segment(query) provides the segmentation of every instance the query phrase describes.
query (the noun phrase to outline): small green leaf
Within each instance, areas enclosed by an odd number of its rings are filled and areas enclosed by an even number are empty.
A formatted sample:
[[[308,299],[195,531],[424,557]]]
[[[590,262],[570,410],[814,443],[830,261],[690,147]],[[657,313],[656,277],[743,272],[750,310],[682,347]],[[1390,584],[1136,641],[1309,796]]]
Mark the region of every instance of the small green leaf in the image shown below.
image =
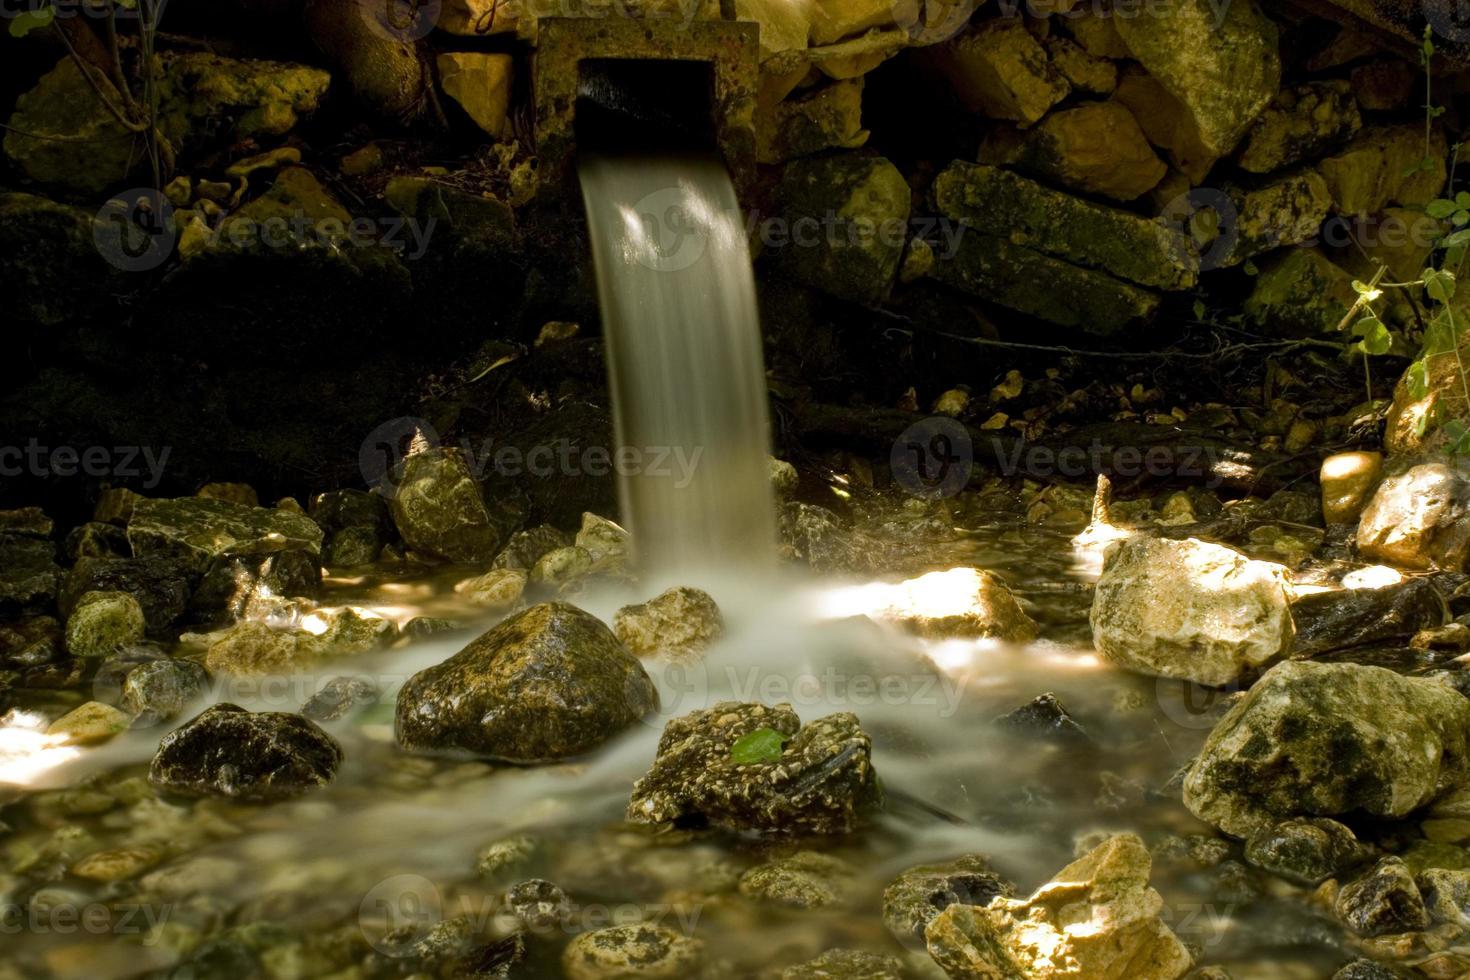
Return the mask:
[[[1455,293],[1455,279],[1454,274],[1446,270],[1438,270],[1430,268],[1425,270],[1422,276],[1427,294],[1430,298],[1442,303],[1448,303]]]
[[[19,38],[24,37],[32,31],[47,27],[53,22],[56,12],[55,8],[49,4],[36,10],[23,11],[11,19],[9,30],[10,37]]]
[[[1405,376],[1409,394],[1412,400],[1419,400],[1426,396],[1429,388],[1427,359],[1422,356],[1411,364]],[[1418,434],[1422,435],[1422,431]]]
[[[1437,199],[1429,202],[1425,207],[1425,213],[1430,217],[1437,219],[1443,219],[1448,217],[1461,207],[1457,202],[1446,199]]]
[[[1470,221],[1470,211],[1461,210],[1456,212],[1451,219],[1452,223],[1457,227],[1462,226],[1468,221]]]
[[[1457,454],[1470,454],[1470,427],[1460,420],[1450,420],[1444,424],[1443,429],[1449,440],[1450,452]]]
[[[1470,208],[1470,192],[1465,191],[1461,191],[1456,194],[1454,201],[1457,206],[1461,208]]]
[[[1352,328],[1353,335],[1359,337],[1358,349],[1367,355],[1378,356],[1386,353],[1392,348],[1392,335],[1383,323],[1372,315],[1359,320]]]
[[[1207,309],[1203,301],[1196,300],[1193,306],[1193,311],[1194,315],[1197,320],[1203,320],[1207,314]]]
[[[1246,260],[1242,267],[1243,272],[1249,276],[1255,276],[1259,274],[1259,269],[1253,261]]]
[[[1470,241],[1470,229],[1463,229],[1451,233],[1441,240],[1440,247],[1447,248],[1451,248],[1462,245]]]
[[[732,761],[738,764],[753,764],[778,761],[781,756],[784,745],[791,737],[769,728],[760,728],[749,733],[736,740],[732,746],[730,756]]]

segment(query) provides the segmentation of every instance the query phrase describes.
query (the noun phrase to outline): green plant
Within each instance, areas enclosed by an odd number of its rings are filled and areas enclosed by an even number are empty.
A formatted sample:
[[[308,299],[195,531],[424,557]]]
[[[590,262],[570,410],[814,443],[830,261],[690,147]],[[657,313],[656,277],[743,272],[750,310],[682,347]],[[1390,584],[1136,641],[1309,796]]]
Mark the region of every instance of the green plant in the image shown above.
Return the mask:
[[[769,728],[761,728],[748,733],[735,741],[732,746],[730,755],[732,761],[738,764],[753,764],[776,761],[780,759],[785,744],[791,737]]]

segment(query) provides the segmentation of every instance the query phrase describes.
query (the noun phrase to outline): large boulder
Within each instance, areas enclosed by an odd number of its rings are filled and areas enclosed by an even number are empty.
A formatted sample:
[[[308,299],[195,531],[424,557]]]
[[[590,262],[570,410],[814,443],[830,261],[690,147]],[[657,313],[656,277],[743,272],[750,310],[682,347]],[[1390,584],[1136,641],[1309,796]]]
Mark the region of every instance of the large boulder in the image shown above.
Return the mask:
[[[952,904],[929,924],[925,933],[930,954],[951,977],[1052,980],[1175,980],[1191,969],[1192,955],[1159,916],[1164,906],[1162,896],[1149,885],[1152,858],[1140,838],[1125,833],[1109,839],[1059,873],[1026,900],[997,897],[984,906]]]
[[[399,533],[410,548],[431,557],[462,562],[487,562],[492,560],[505,542],[507,531],[493,523],[480,487],[461,451],[451,448],[433,448],[411,454],[398,464],[391,475],[390,510]]]
[[[782,271],[797,281],[854,301],[877,301],[886,294],[897,272],[907,237],[912,191],[895,165],[881,157],[840,156],[792,162],[784,170],[778,192],[781,212],[788,220],[793,240],[776,253]]]
[[[1107,659],[1133,671],[1215,686],[1230,684],[1259,671],[1289,651],[1294,634],[1285,567],[1272,563],[1254,560],[1223,546],[1194,539],[1176,540],[1138,536],[1122,542],[1109,552],[1095,592],[1091,615],[1095,646]]]
[[[641,665],[598,619],[572,605],[556,602],[538,604],[496,626],[446,661],[412,676],[398,695],[395,732],[400,746],[413,751],[462,752],[518,763],[533,763],[574,757],[590,751],[658,707],[657,691]]]
[[[247,801],[268,802],[294,797],[331,781],[344,757],[337,743],[314,723],[298,715],[281,713],[253,713],[233,704],[217,704],[163,738],[150,767],[149,782],[162,791],[185,796],[217,796]]]
[[[641,823],[661,823],[699,818],[731,830],[822,834],[847,833],[857,826],[865,810],[881,800],[881,791],[870,760],[871,742],[851,713],[832,714],[803,726],[789,704],[770,706],[753,703],[726,702],[671,720],[664,729],[652,769],[636,783],[627,811],[628,820]]]
[[[1262,677],[1216,726],[1184,779],[1184,802],[1195,815],[1235,836],[1250,837],[1284,819],[1359,814],[1399,819],[1470,779],[1467,739],[1470,734],[1470,700],[1433,680],[1405,677],[1379,667],[1290,661],[1277,666]]]
[[[1470,556],[1470,464],[1457,457],[1427,461],[1401,468],[1385,477],[1362,514],[1358,523],[1357,548],[1367,558],[1416,569],[1436,568],[1463,571]]]
[[[1115,26],[1134,58],[1189,110],[1203,146],[1218,155],[1229,153],[1279,91],[1282,72],[1277,28],[1253,0],[1228,4],[1223,8],[1209,0],[1170,0],[1153,6],[1146,15],[1114,17]]]
[[[219,559],[229,556],[264,556],[284,551],[300,551],[319,559],[323,534],[321,528],[303,514],[271,508],[252,507],[208,498],[192,497],[172,499],[140,499],[135,505],[128,527],[128,540],[135,556],[163,555],[176,560],[181,567],[201,576]]]

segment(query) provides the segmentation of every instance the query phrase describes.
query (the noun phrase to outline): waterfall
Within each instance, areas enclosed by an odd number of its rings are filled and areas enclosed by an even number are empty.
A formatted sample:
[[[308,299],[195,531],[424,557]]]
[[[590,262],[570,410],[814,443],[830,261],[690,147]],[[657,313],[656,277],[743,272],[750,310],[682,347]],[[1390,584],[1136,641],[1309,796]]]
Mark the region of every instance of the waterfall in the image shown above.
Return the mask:
[[[617,441],[625,464],[618,469],[621,504],[641,568],[656,575],[707,570],[759,571],[774,566],[775,506],[768,473],[769,425],[763,356],[751,261],[734,189],[721,162],[701,155],[635,156],[593,154],[582,158],[579,169],[598,283]]]

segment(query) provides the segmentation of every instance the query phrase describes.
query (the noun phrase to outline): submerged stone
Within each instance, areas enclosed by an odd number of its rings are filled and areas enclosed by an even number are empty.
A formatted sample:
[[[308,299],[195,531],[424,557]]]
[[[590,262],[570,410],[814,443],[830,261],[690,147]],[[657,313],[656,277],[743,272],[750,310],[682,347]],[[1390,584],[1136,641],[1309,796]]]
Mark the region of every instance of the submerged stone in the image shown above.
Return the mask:
[[[1360,843],[1349,827],[1328,818],[1305,818],[1285,821],[1251,836],[1245,847],[1245,858],[1249,864],[1305,886],[1313,886],[1369,859],[1373,853],[1373,849]]]
[[[1373,666],[1286,662],[1267,672],[1216,726],[1184,779],[1184,802],[1195,815],[1239,838],[1265,831],[1282,819],[1363,812],[1387,818],[1400,818],[1470,780],[1470,701],[1432,680],[1407,677]]]
[[[984,855],[968,854],[945,863],[918,866],[904,871],[884,889],[882,904],[882,920],[892,936],[906,947],[924,949],[926,927],[951,905],[987,906],[993,898],[1013,896],[1013,885],[991,869],[988,859]]]
[[[1366,875],[1342,887],[1333,906],[1338,918],[1360,937],[1370,938],[1388,933],[1401,933],[1429,928],[1430,919],[1412,873],[1398,857],[1388,857],[1379,862]]]
[[[678,980],[696,975],[705,954],[702,941],[681,934],[662,925],[640,924],[610,927],[580,934],[568,944],[562,956],[562,967],[569,980]]]
[[[662,656],[678,660],[699,658],[709,646],[724,633],[724,621],[719,607],[708,593],[692,587],[675,587],[646,602],[618,609],[613,621],[614,632],[627,648],[637,656]]]
[[[871,742],[851,713],[832,714],[803,726],[790,705],[767,706],[753,703],[725,702],[672,720],[665,727],[652,768],[636,784],[626,813],[629,820],[643,824],[699,820],[728,829],[820,834],[847,833],[858,825],[865,809],[881,801],[881,792],[870,760]],[[736,761],[733,751],[739,740],[769,731],[780,745],[765,761]]]
[[[232,704],[217,704],[164,737],[150,767],[149,780],[157,789],[186,796],[218,796],[248,801],[269,802],[297,796],[331,781],[344,758],[340,746],[314,723],[298,715],[281,713],[252,713]]]
[[[642,666],[599,620],[574,606],[556,602],[538,604],[494,627],[445,662],[412,676],[398,695],[395,730],[400,746],[413,751],[462,752],[518,763],[534,763],[574,757],[586,753],[658,707],[657,692]]]
[[[296,549],[318,559],[322,540],[321,528],[304,516],[272,508],[252,507],[209,498],[191,497],[173,499],[142,498],[135,503],[128,527],[128,540],[136,556],[161,555],[172,557],[192,572],[202,575],[222,556],[263,555]]]
[[[853,866],[833,856],[811,851],[802,851],[790,856],[777,859],[750,869],[740,879],[738,887],[741,894],[761,903],[797,909],[811,909],[851,905],[857,872]]]
[[[833,949],[808,962],[787,968],[780,973],[779,980],[902,980],[907,974],[901,961],[892,955],[861,950],[845,949]]]
[[[377,702],[380,694],[378,686],[367,678],[349,677],[338,677],[330,680],[306,701],[301,710],[303,716],[318,722],[328,722],[340,720],[360,708]]]

